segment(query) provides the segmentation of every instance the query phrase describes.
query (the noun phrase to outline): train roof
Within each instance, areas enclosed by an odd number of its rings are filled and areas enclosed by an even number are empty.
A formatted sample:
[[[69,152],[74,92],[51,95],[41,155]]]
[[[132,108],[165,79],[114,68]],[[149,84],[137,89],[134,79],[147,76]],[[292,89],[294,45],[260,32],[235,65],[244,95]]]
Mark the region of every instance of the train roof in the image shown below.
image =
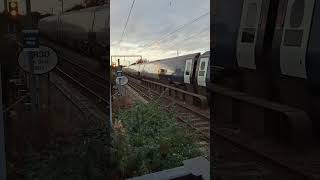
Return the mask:
[[[189,58],[193,58],[197,56],[198,55],[200,55],[200,53],[192,53],[194,54],[189,54],[181,56],[174,57],[162,59],[149,62],[147,63],[155,63],[161,61],[167,61],[176,59],[177,60]]]
[[[79,10],[75,10],[68,12],[66,12],[62,14],[58,15],[54,15],[50,16],[40,19],[40,21],[44,21],[56,18],[58,16],[65,15],[69,15],[71,14],[84,12],[96,10],[106,9],[109,8],[108,5],[103,5],[101,6],[97,6],[86,8],[81,9]]]
[[[202,57],[210,57],[210,51],[207,51],[200,56]]]
[[[81,9],[79,10],[75,10],[68,12],[63,13],[62,15],[67,15],[80,12],[85,12],[95,10],[105,9],[109,7],[106,5],[102,5],[104,6],[97,6],[86,8]]]
[[[210,56],[210,51],[208,51],[206,52],[201,55],[200,53],[196,53],[184,55],[182,56],[174,57],[163,59],[153,61],[144,63],[137,64],[127,66],[129,67],[132,66],[147,64],[157,63],[161,61],[162,62],[164,61],[175,60],[173,59],[177,60],[189,58],[193,58],[197,56],[197,55],[206,56]]]
[[[62,15],[67,15],[75,13],[90,11],[95,10],[99,10],[109,8],[107,5],[103,5],[101,6],[97,6],[86,8],[81,9],[77,10],[75,10],[68,12],[63,13]],[[51,15],[53,16],[49,16],[41,19],[42,20],[48,19],[59,16],[57,15]]]

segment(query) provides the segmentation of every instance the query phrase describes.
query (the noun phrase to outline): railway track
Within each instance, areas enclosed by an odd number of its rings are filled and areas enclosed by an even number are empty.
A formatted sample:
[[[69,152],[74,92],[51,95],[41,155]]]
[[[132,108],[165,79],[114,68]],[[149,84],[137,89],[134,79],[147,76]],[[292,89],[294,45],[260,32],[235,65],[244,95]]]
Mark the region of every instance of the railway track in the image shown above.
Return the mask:
[[[185,105],[182,103],[174,100],[165,96],[161,96],[161,94],[141,85],[133,80],[132,78],[129,78],[129,86],[135,90],[141,95],[148,100],[150,100],[155,99],[160,97],[162,102],[162,104],[170,104],[174,102],[176,106],[177,118],[178,120],[194,130],[198,132],[201,137],[201,139],[206,141],[208,144],[210,141],[210,117],[196,111],[196,110],[189,106]],[[171,106],[165,106],[167,109]]]
[[[281,163],[277,159],[271,158],[252,148],[242,143],[244,142],[237,141],[231,138],[228,132],[217,129],[211,129],[213,142],[217,145],[213,154],[213,164],[217,164],[213,168],[216,173],[214,177],[220,180],[246,180],[267,179],[298,180],[302,179],[311,180],[316,180],[317,178],[308,175],[297,169],[293,169],[290,165]],[[201,135],[201,139],[210,145],[210,117],[205,115],[202,113],[194,110],[186,105],[176,101],[178,115],[177,119],[199,133]],[[143,97],[148,100],[159,98],[161,94],[141,85],[138,80],[129,77],[129,86],[139,93]],[[161,95],[161,100],[164,104],[168,104],[172,103],[172,99]]]
[[[100,75],[96,73],[91,71],[84,67],[71,61],[67,58],[60,55],[59,54],[59,59],[60,59],[59,63],[55,70],[59,75],[66,79],[71,83],[77,87],[81,92],[91,98],[100,109],[104,112],[110,107],[109,95],[110,91],[109,86],[109,80],[106,79]]]
[[[110,103],[109,99],[110,89],[109,80],[102,76],[102,72],[98,73],[88,70],[88,68],[83,66],[82,64],[76,63],[69,58],[57,53],[58,59],[59,57],[59,62],[57,66],[54,71],[62,76],[74,85],[78,87],[81,91],[83,93],[90,97],[104,113],[110,107]],[[22,49],[22,43],[17,40],[17,39],[12,38],[17,44]]]
[[[147,101],[158,99],[160,98],[160,101],[167,111],[168,111],[173,107],[169,104],[175,103],[175,108],[177,115],[177,120],[181,123],[197,133],[199,136],[199,140],[201,140],[197,143],[200,145],[200,150],[203,152],[207,159],[210,159],[210,125],[209,120],[210,120],[209,116],[206,116],[183,104],[165,96],[163,96],[157,92],[154,91],[141,85],[133,79],[129,77],[129,81],[128,85],[133,89]]]

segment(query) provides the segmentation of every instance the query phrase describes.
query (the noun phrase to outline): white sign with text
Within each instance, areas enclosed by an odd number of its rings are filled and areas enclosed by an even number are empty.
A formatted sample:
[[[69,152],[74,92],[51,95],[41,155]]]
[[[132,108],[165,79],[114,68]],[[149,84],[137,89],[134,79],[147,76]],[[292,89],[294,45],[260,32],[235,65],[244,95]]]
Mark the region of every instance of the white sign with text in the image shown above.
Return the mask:
[[[33,59],[33,74],[42,74],[47,73],[54,69],[56,66],[58,62],[58,58],[56,53],[50,48],[45,46],[41,46],[40,45],[39,50],[31,52],[23,51],[21,51],[19,57],[18,62],[20,66],[23,70],[28,72],[31,73],[30,68],[29,62],[29,58]]]

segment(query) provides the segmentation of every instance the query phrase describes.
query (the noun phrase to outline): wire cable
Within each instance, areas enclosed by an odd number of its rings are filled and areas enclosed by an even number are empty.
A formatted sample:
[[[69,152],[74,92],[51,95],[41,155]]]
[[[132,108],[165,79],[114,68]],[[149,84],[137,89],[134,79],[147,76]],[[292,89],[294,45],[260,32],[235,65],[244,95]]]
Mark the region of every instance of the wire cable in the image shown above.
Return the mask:
[[[178,42],[185,42],[197,36],[198,36],[203,33],[208,32],[206,31],[210,30],[210,27],[207,27],[205,28],[199,32],[192,35],[186,38],[174,43],[173,45],[167,48],[167,49],[171,49],[171,48],[175,47]]]
[[[142,46],[148,48],[154,44],[159,42],[177,32],[178,32],[183,29],[189,25],[194,23],[198,21],[202,18],[208,15],[209,15],[210,12],[206,12],[208,13],[203,14],[200,16],[196,18],[185,24],[178,26],[174,31],[167,33],[164,35],[158,40],[156,40],[151,43],[147,45]]]
[[[121,41],[122,42],[125,32],[125,31],[127,27],[127,25],[129,21],[131,14],[135,1],[136,0],[133,0],[133,2],[130,9],[128,16],[126,21],[125,26],[122,33],[120,40],[118,44],[120,45]]]
[[[199,36],[199,35],[204,33],[208,31],[209,29],[210,31],[210,26],[205,28],[204,28],[200,31],[196,33],[194,33],[191,35],[185,38],[186,39],[179,40],[176,42],[170,41],[171,46],[170,46],[167,48],[165,49],[170,49],[176,46],[177,43],[181,42],[185,42],[197,36]],[[151,48],[149,49],[151,50],[155,48],[157,47],[153,47]],[[145,49],[143,49],[138,52],[141,52]]]

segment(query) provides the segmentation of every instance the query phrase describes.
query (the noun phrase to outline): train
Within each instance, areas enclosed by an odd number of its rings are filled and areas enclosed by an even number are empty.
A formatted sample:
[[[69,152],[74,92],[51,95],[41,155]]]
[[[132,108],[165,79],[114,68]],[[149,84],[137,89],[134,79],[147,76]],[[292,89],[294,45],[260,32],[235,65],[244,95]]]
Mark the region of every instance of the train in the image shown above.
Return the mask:
[[[143,78],[152,80],[171,85],[182,89],[190,92],[194,92],[199,94],[206,95],[206,85],[210,80],[210,50],[202,54],[200,53],[195,53],[181,56],[163,59],[131,65],[122,69],[124,73],[139,79]]]
[[[320,137],[320,70],[320,37],[319,33],[320,27],[320,2],[313,0],[217,0],[212,5],[213,13],[212,31],[213,38],[211,46],[215,53],[212,57],[211,66],[210,68],[212,73],[211,83],[249,94],[250,96],[260,98],[299,109],[306,113],[308,117],[312,122],[313,133]]]
[[[58,15],[51,16],[40,19],[39,24],[39,31],[42,36],[47,38],[52,41],[63,44],[92,57],[99,58],[107,55],[109,51],[110,33],[110,29],[109,6],[104,5],[102,6],[92,7],[63,13]]]

